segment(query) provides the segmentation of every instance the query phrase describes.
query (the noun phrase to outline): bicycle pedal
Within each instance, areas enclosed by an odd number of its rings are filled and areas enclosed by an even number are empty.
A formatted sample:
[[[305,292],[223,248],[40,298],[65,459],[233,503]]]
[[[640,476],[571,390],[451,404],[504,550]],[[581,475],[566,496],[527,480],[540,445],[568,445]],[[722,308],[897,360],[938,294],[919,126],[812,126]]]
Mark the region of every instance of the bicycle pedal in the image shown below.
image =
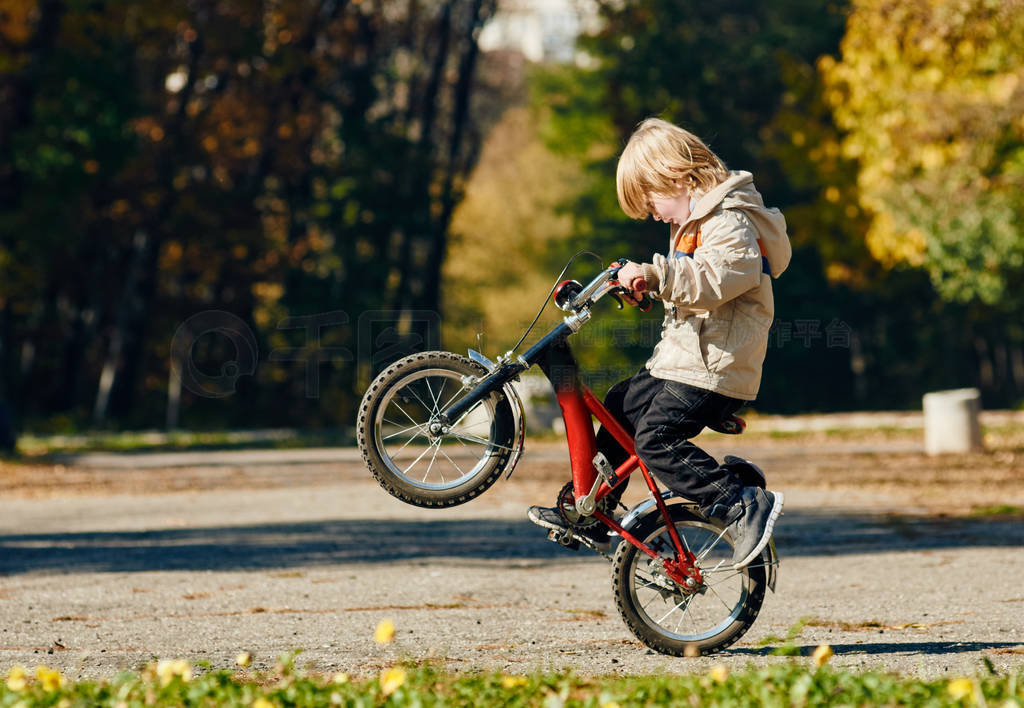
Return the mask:
[[[579,550],[580,544],[578,540],[572,535],[566,531],[561,531],[552,529],[548,531],[547,539],[572,550]]]

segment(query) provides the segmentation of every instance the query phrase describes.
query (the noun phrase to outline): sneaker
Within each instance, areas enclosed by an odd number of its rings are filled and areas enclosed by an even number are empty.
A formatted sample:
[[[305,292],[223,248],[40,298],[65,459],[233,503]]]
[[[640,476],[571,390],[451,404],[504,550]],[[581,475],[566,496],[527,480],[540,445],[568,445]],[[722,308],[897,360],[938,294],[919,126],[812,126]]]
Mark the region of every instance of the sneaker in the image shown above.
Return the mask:
[[[584,536],[599,552],[608,553],[611,548],[612,542],[604,527],[597,527],[590,533],[569,529],[556,508],[532,506],[528,510],[528,518],[534,523],[544,528],[561,532],[567,531],[576,536]]]
[[[734,546],[733,563],[734,570],[744,568],[759,556],[772,537],[774,525],[782,510],[785,496],[780,492],[770,492],[757,487],[745,487],[741,493],[740,500],[734,504],[730,511],[738,516],[729,526]]]

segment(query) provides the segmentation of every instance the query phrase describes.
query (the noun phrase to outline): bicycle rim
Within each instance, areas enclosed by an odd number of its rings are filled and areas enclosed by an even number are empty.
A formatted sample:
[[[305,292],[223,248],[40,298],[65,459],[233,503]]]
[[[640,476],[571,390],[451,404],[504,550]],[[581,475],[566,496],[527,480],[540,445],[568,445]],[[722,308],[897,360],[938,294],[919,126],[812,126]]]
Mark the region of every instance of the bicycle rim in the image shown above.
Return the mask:
[[[455,488],[478,475],[492,460],[511,449],[495,440],[495,404],[491,397],[485,398],[443,432],[437,429],[439,417],[465,390],[460,372],[442,368],[430,368],[412,372],[393,384],[379,405],[374,427],[376,445],[382,460],[393,475],[409,484],[424,490],[443,491]]]
[[[640,620],[671,641],[697,644],[722,634],[746,614],[749,594],[749,578],[747,569],[732,570],[732,544],[714,525],[693,521],[676,523],[676,528],[684,544],[696,557],[705,582],[699,592],[689,595],[681,593],[660,569],[660,562],[642,553],[636,552],[627,569],[631,600]],[[665,525],[660,523],[643,541],[664,558],[674,558],[673,545]]]

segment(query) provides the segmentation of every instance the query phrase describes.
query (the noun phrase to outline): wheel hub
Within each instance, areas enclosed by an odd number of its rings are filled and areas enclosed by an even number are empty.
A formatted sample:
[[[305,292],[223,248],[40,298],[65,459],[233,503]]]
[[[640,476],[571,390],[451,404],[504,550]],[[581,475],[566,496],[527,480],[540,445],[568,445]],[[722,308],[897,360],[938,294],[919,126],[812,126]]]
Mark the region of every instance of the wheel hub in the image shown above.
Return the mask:
[[[434,439],[449,433],[451,429],[450,426],[437,422],[433,422],[428,425],[429,436]]]
[[[704,592],[705,586],[696,567],[687,568],[670,558],[649,559],[648,569],[663,596],[670,595],[681,595],[686,596]]]

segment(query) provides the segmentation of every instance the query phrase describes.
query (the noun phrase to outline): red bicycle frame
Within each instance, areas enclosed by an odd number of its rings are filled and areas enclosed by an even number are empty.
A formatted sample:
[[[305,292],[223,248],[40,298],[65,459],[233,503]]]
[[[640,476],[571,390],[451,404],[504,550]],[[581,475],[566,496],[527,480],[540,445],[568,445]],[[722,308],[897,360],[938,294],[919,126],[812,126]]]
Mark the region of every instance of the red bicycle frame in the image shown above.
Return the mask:
[[[578,367],[566,341],[562,339],[549,344],[537,363],[552,383],[564,420],[570,455],[574,495],[577,501],[590,493],[599,478],[593,462],[597,452],[593,421],[595,417],[628,454],[627,460],[615,469],[615,487],[602,480],[595,497],[595,501],[602,500],[639,468],[665,521],[676,554],[675,559],[665,559],[607,515],[597,510],[593,515],[620,536],[652,558],[662,561],[666,574],[682,587],[695,588],[703,582],[694,554],[684,545],[673,523],[659,489],[650,472],[636,454],[633,438],[589,389],[582,385],[578,377]]]

